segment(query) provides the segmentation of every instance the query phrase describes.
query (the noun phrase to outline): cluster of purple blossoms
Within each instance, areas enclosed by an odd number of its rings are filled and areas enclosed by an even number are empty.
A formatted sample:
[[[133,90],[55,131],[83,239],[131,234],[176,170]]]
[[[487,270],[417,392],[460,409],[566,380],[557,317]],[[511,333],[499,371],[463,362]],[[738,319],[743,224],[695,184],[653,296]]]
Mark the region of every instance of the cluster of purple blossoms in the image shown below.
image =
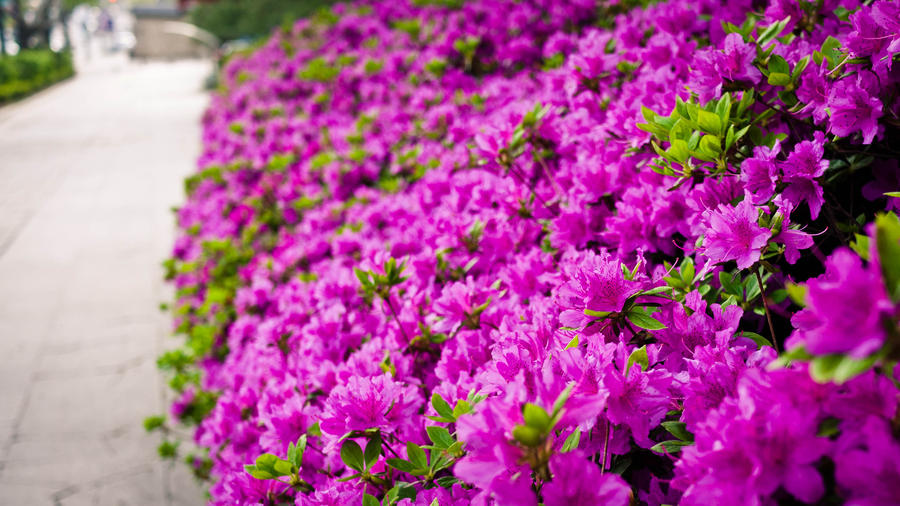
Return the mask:
[[[900,219],[887,211],[900,208],[900,30],[898,3],[894,0],[597,2],[585,0],[374,0],[339,6],[275,32],[265,45],[230,59],[205,117],[199,171],[186,180],[187,202],[176,211],[179,234],[166,272],[177,290],[173,316],[186,345],[159,358],[178,396],[170,418],[196,427],[190,465],[209,485],[211,504],[383,505],[530,504],[893,504],[899,500],[900,396]]]

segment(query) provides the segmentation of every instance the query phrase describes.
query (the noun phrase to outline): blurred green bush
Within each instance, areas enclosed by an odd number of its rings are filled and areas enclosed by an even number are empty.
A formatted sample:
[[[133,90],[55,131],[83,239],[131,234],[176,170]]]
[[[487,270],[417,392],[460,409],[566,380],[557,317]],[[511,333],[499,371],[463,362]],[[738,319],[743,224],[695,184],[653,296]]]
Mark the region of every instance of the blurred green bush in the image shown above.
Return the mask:
[[[336,0],[221,0],[215,3],[199,4],[191,10],[191,17],[194,24],[212,33],[224,41],[246,38],[255,38],[267,36],[275,27],[292,22],[300,18],[309,16],[321,8],[333,4]]]
[[[7,102],[21,97],[73,75],[74,69],[71,53],[67,51],[63,52],[54,52],[48,49],[24,50],[13,56],[0,56],[0,103]]]

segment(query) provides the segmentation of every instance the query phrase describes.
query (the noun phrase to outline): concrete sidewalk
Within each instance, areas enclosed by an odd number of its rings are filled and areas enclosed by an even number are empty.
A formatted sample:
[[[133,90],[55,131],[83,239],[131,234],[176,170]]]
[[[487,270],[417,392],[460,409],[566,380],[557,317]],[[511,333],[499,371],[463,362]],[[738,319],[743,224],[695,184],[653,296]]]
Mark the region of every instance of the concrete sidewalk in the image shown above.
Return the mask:
[[[169,300],[160,265],[172,243],[174,226],[170,207],[183,201],[181,179],[191,171],[200,146],[200,118],[207,99],[200,87],[211,66],[205,62],[145,63],[118,62],[100,66],[17,104],[0,108],[0,505],[146,505],[203,504],[202,493],[180,462],[174,469],[156,456],[157,437],[146,435],[141,424],[143,417],[165,411],[165,384],[154,363],[169,334],[169,318],[157,310],[159,302]]]

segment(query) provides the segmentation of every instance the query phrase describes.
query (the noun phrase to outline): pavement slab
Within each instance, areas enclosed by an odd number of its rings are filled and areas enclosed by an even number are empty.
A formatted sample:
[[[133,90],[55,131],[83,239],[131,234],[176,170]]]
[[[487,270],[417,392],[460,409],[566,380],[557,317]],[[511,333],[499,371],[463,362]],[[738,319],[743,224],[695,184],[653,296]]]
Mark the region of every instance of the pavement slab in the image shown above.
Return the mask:
[[[141,63],[114,57],[84,66],[78,76],[18,103],[0,108],[0,419],[0,504],[43,505],[198,505],[204,502],[202,489],[182,465],[162,462],[155,453],[159,438],[143,432],[142,418],[165,411],[168,396],[164,380],[154,365],[158,351],[172,346],[169,317],[159,312],[158,304],[171,298],[160,264],[173,241],[174,225],[170,208],[182,201],[182,179],[192,171],[200,148],[200,120],[208,98],[201,85],[211,70],[210,62],[196,61]]]

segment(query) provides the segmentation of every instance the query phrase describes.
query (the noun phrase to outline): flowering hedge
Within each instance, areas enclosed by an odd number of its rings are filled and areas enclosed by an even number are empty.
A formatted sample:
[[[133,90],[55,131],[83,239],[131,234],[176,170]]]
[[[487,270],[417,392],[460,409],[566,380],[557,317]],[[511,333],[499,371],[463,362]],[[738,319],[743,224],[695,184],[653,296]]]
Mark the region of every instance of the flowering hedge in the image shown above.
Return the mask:
[[[231,61],[205,118],[200,171],[186,180],[187,203],[176,211],[180,234],[167,267],[178,292],[173,311],[186,345],[159,358],[178,394],[171,417],[196,427],[188,460],[198,476],[209,479],[213,504],[742,504],[894,504],[900,497],[899,376],[894,367],[900,357],[900,222],[890,210],[899,208],[900,7],[896,1],[619,1],[598,6],[590,0],[398,0],[339,6],[276,34],[256,52]],[[153,417],[147,425],[175,433],[169,421]],[[174,454],[171,440],[160,451]]]

